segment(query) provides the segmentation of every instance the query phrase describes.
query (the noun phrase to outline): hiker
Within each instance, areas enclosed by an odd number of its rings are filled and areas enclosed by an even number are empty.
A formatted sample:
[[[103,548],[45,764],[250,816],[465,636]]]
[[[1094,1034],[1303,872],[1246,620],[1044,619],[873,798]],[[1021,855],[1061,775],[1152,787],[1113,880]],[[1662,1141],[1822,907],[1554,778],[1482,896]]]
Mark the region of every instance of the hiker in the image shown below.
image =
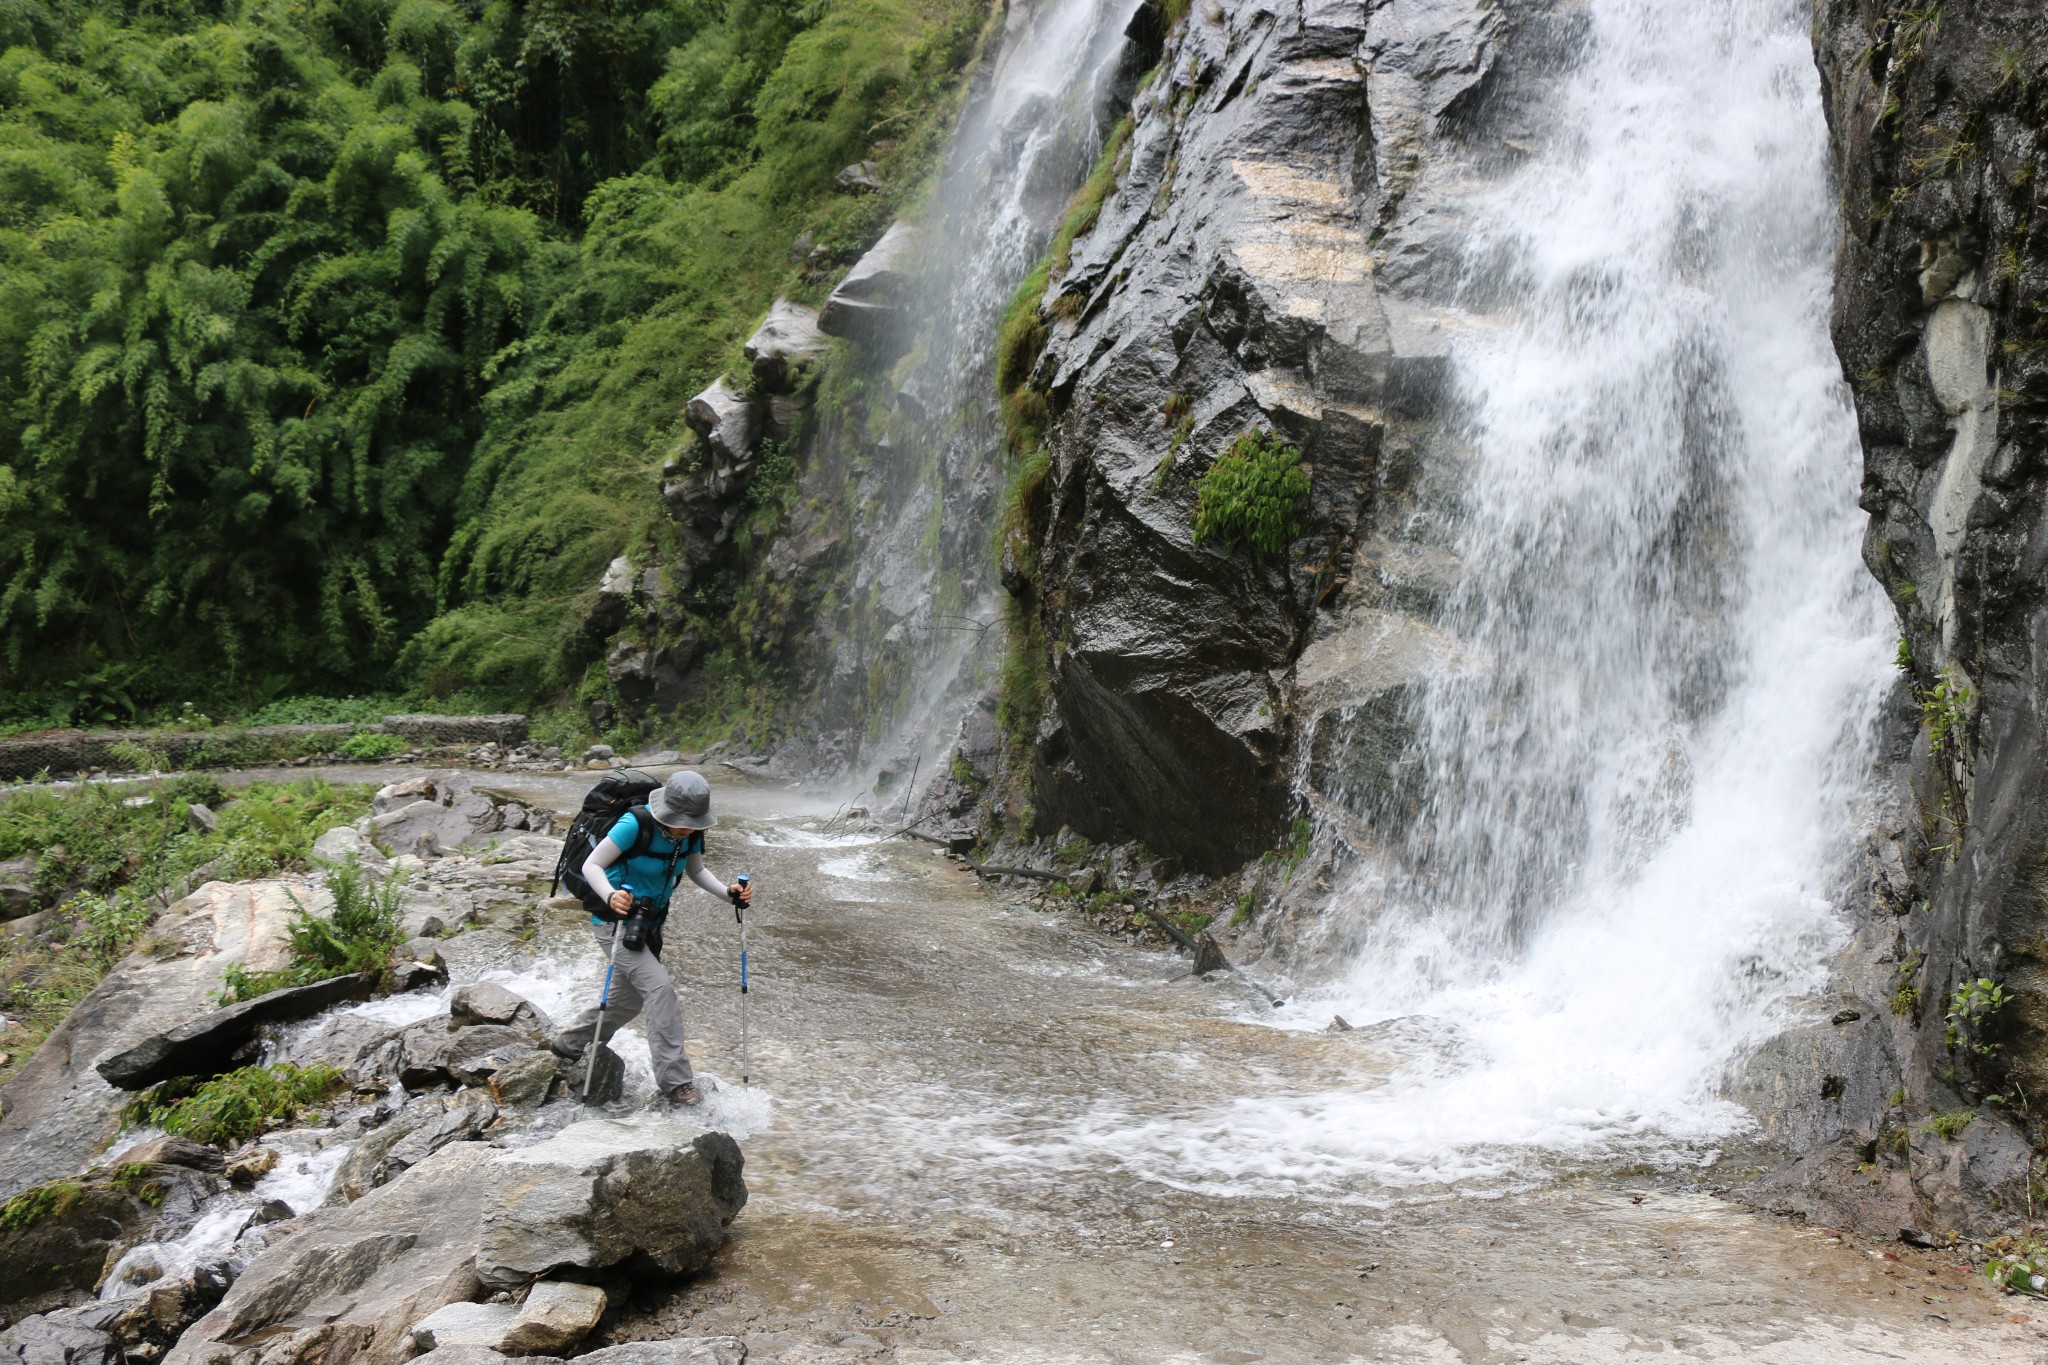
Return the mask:
[[[744,883],[725,884],[703,866],[704,830],[716,825],[708,782],[701,774],[685,769],[647,793],[646,805],[629,808],[592,847],[580,870],[594,903],[591,924],[600,949],[613,952],[614,972],[603,1014],[603,1041],[643,1010],[657,1087],[673,1104],[698,1105],[704,1100],[685,1052],[684,1022],[674,984],[659,960],[671,896],[685,872],[705,893],[749,905],[752,889]],[[557,1056],[579,1060],[598,1026],[599,1006],[593,1004],[550,1043]],[[612,949],[636,898],[652,904],[643,948],[634,951],[623,939]]]

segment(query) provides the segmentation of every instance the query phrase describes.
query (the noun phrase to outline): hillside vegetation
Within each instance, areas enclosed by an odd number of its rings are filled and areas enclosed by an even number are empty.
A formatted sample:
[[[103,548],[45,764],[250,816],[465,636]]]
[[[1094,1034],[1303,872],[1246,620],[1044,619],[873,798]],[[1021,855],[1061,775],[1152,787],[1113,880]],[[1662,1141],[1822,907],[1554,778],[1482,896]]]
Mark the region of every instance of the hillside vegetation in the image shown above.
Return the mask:
[[[246,0],[242,3],[9,0],[0,6],[0,584],[0,721],[206,704],[229,716],[289,692],[393,689],[521,705],[574,690],[596,654],[579,606],[609,558],[657,533],[654,473],[683,437],[682,403],[722,370],[778,290],[815,297],[830,280],[789,251],[806,232],[832,267],[849,261],[921,187],[987,12],[979,0],[497,0]],[[832,174],[862,157],[881,162],[889,188],[877,196],[834,195]]]

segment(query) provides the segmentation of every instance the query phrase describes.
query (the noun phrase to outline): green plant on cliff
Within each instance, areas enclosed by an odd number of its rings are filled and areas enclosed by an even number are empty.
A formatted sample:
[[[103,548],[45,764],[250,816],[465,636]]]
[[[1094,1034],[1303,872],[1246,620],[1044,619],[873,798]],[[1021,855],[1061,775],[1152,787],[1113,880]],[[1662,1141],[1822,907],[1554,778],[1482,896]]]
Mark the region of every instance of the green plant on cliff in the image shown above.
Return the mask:
[[[211,1145],[233,1146],[289,1124],[341,1088],[344,1077],[340,1069],[322,1065],[302,1067],[284,1064],[273,1067],[249,1066],[196,1084],[186,1080],[167,1082],[133,1101],[123,1111],[124,1123],[159,1126],[172,1135]]]
[[[1030,378],[1049,336],[1041,308],[1050,281],[1068,270],[1074,240],[1092,229],[1124,169],[1133,121],[1128,115],[1113,128],[1088,178],[1071,198],[1047,252],[1014,291],[999,326],[995,350],[994,375],[1009,448],[1014,454],[1025,455],[1037,449],[1052,418],[1049,395],[1031,385]],[[1057,316],[1076,317],[1079,301],[1063,294],[1050,305]]]
[[[1036,451],[1052,415],[1046,394],[1030,385],[1031,374],[1049,336],[1039,309],[1049,278],[1050,264],[1042,260],[1019,285],[1007,306],[996,340],[994,373],[1008,447],[1013,454],[1026,455]]]
[[[1051,688],[1043,661],[1044,641],[1033,613],[1019,611],[1020,620],[1012,622],[1010,643],[1004,658],[998,691],[998,723],[1015,770],[1019,762],[1028,758]]]
[[[1919,698],[1922,724],[1928,735],[1931,754],[1937,757],[1958,753],[1963,740],[1972,693],[1968,685],[1958,680],[1950,669],[1943,668],[1934,688],[1923,690]]]
[[[1054,274],[1064,275],[1069,268],[1074,240],[1092,230],[1109,195],[1114,191],[1128,163],[1127,150],[1134,127],[1134,119],[1126,114],[1111,131],[1088,177],[1071,198],[1061,224],[1054,237],[1048,252]]]
[[[1946,1141],[1955,1141],[1976,1115],[1975,1109],[1965,1108],[1931,1115],[1922,1130],[1936,1135]]]
[[[1944,1044],[1951,1049],[1964,1048],[1979,1056],[1989,1056],[2001,1050],[2000,1044],[1986,1040],[1986,1032],[1994,1018],[2010,1002],[2001,984],[1989,978],[1965,981],[1953,991],[1945,1017]]]
[[[1197,544],[1214,539],[1230,554],[1243,547],[1263,556],[1280,552],[1300,531],[1295,509],[1311,489],[1309,473],[1300,467],[1300,451],[1269,430],[1239,435],[1198,480],[1193,536]]]
[[[1895,975],[1895,987],[1890,1003],[1891,1013],[1917,1025],[1920,995],[1915,978],[1926,955],[1916,949],[1907,955],[1898,965]]]

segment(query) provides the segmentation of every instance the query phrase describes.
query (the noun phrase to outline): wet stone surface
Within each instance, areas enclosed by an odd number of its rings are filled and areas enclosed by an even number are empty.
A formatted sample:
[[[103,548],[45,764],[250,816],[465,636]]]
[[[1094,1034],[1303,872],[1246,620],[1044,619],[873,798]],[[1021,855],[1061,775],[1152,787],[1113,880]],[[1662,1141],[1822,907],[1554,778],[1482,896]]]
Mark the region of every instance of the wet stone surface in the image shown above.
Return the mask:
[[[2048,1345],[2048,1312],[1994,1292],[1952,1255],[1850,1239],[1753,1213],[1703,1191],[1741,1176],[1733,1154],[1715,1168],[1625,1166],[1620,1159],[1513,1158],[1488,1180],[1428,1184],[1335,1141],[1318,1169],[1299,1134],[1233,1174],[1224,1134],[1271,1118],[1240,1099],[1375,1089],[1416,1044],[1384,1026],[1343,1034],[1278,1029],[1240,986],[1191,980],[1184,957],[1110,943],[1027,901],[1005,901],[927,846],[821,833],[837,804],[714,774],[724,819],[706,859],[718,874],[754,873],[749,1093],[733,1093],[741,1063],[734,922],[710,897],[679,900],[666,958],[682,986],[694,1061],[718,1088],[712,1104],[767,1124],[743,1138],[750,1202],[709,1270],[674,1285],[644,1283],[588,1344],[734,1334],[761,1360],[1586,1362],[1692,1358],[1777,1362],[2035,1361]],[[541,806],[564,806],[573,793],[536,778],[518,792]]]

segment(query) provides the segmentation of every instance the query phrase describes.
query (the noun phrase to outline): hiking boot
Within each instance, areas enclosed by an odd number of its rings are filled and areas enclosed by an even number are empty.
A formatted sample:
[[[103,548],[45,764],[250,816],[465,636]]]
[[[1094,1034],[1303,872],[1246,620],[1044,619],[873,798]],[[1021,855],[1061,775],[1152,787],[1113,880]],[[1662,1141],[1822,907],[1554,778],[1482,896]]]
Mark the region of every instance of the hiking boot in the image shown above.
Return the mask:
[[[671,1089],[666,1097],[673,1105],[693,1107],[703,1104],[705,1096],[695,1082],[689,1082]]]
[[[558,1038],[550,1041],[548,1045],[550,1052],[564,1061],[574,1063],[582,1058],[585,1049],[568,1046]]]

